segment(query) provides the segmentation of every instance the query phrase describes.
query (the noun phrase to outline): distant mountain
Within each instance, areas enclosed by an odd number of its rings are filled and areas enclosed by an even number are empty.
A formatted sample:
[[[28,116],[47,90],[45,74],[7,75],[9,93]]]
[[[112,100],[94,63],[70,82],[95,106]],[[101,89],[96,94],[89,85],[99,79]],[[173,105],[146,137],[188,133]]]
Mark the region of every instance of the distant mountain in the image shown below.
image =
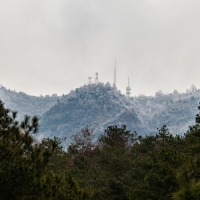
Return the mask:
[[[142,135],[153,134],[157,133],[157,128],[160,128],[166,124],[172,134],[182,134],[186,132],[189,125],[193,125],[195,122],[195,117],[197,112],[197,108],[200,96],[200,91],[197,90],[192,93],[183,94],[175,93],[166,95],[162,93],[159,93],[154,97],[141,96],[128,98],[115,88],[111,87],[111,85],[99,83],[99,84],[86,85],[71,92],[69,94],[62,97],[55,106],[43,114],[41,118],[40,137],[50,137],[54,136],[70,138],[71,135],[81,131],[81,129],[87,125],[90,129],[94,130],[95,137],[98,137],[98,135],[103,133],[104,129],[111,125],[126,125],[129,130],[135,131]]]
[[[35,115],[40,116],[58,102],[57,101],[59,98],[61,98],[56,95],[50,96],[46,95],[45,97],[41,96],[39,97],[35,96],[31,96],[26,94],[22,92],[17,92],[7,89],[3,86],[0,86],[0,99],[2,100],[6,107],[14,111],[18,111],[18,119],[21,120],[23,119],[24,115],[28,114],[28,115],[32,116]]]
[[[141,120],[141,116],[136,112],[135,103],[124,95],[120,93],[117,89],[112,87],[109,83],[105,84],[100,83],[98,84],[93,84],[79,88],[62,97],[59,102],[42,116],[41,121],[41,125],[40,129],[41,133],[41,137],[50,137],[54,135],[61,137],[70,137],[70,135],[78,132],[86,126],[93,130],[96,137],[100,134],[102,134],[105,128],[109,125],[126,125],[131,130],[139,130],[146,131],[142,125]]]
[[[126,125],[129,130],[134,131],[141,135],[153,134],[157,133],[157,128],[160,128],[166,124],[172,134],[184,134],[187,130],[189,126],[195,124],[195,117],[198,111],[197,107],[200,99],[200,90],[189,90],[185,93],[174,92],[169,94],[163,94],[161,91],[156,93],[155,97],[141,95],[137,97],[128,98],[115,88],[114,88],[108,83],[106,84],[100,83],[96,84],[86,85],[75,90],[66,95],[60,97],[56,95],[42,97],[30,96],[22,92],[11,91],[2,86],[0,88],[0,99],[6,104],[4,105],[12,110],[17,110],[20,121],[25,114],[39,116],[40,120],[40,131],[38,134],[38,138],[58,136],[62,138],[67,137],[69,140],[71,135],[81,131],[81,129],[87,126],[93,130],[96,138],[103,133],[106,128],[111,125]]]
[[[158,94],[154,97],[150,97],[142,96],[134,98],[136,104],[139,111],[143,117],[145,126],[154,131],[156,127],[159,128],[164,125],[166,125],[172,134],[184,134],[188,130],[188,126],[195,125],[195,117],[198,112],[198,106],[200,99],[200,90],[197,90],[193,92],[183,93],[178,93],[176,92],[168,94],[164,94],[162,93]]]

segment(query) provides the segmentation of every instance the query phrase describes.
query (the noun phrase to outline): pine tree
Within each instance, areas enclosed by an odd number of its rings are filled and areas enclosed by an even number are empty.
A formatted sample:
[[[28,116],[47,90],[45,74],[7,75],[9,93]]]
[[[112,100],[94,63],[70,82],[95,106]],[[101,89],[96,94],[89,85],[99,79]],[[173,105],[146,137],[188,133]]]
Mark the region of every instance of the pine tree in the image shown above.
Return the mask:
[[[37,133],[39,125],[38,124],[39,119],[35,116],[32,118],[25,116],[23,121],[20,123],[16,120],[17,112],[12,112],[4,107],[3,103],[0,100],[0,186],[0,199],[4,200],[23,199],[84,199],[88,199],[88,193],[79,188],[79,187],[75,180],[64,175],[62,177],[52,171],[48,166],[49,161],[52,155],[55,151],[60,152],[58,145],[59,141],[55,140],[45,140],[40,144],[34,144],[33,134]]]

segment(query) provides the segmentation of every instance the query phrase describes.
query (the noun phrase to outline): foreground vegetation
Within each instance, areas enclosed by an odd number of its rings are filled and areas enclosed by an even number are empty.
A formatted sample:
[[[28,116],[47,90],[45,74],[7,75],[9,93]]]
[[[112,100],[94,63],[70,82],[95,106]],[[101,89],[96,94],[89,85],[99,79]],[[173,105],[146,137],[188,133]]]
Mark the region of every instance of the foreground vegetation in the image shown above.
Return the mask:
[[[175,136],[170,134],[166,126],[161,127],[155,136],[150,135],[145,137],[138,136],[135,132],[128,131],[124,125],[120,128],[115,126],[107,128],[103,134],[94,143],[92,133],[87,127],[72,137],[73,141],[65,153],[62,146],[63,142],[60,138],[49,139],[45,139],[39,144],[35,144],[31,135],[38,131],[38,120],[36,116],[32,118],[25,116],[24,121],[20,123],[16,121],[16,112],[12,112],[4,108],[3,102],[0,102],[0,200],[21,199],[78,199],[92,199],[99,200],[103,199],[118,200],[134,199],[139,200],[166,200],[172,199],[187,200],[200,199],[200,113],[196,117],[196,124],[188,129],[190,130],[182,137],[178,135]]]

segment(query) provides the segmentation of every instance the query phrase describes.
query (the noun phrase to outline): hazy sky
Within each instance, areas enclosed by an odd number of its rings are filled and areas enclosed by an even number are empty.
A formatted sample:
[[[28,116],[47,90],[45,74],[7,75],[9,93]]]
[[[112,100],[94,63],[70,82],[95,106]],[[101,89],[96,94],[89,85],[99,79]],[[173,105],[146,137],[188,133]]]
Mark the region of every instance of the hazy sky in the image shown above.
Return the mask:
[[[7,88],[18,91],[22,91],[26,93],[34,95],[47,94],[67,94],[69,91],[88,83],[88,76],[92,76],[94,82],[95,72],[99,72],[99,81],[104,82],[113,82],[114,59],[117,58],[117,86],[124,94],[127,83],[127,78],[130,77],[131,94],[134,96],[140,94],[153,95],[160,89],[165,93],[173,92],[174,89],[183,92],[193,84],[200,89],[200,0],[194,0],[74,0],[8,0],[6,1],[0,1],[0,83]]]

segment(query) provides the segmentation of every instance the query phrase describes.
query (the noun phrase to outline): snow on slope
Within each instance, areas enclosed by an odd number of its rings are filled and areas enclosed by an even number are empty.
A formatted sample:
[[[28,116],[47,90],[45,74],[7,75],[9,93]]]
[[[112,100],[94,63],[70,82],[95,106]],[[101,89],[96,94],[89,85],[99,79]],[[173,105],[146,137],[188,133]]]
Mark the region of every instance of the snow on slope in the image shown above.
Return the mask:
[[[135,119],[131,121],[136,124],[136,129],[138,128],[138,124],[141,124],[140,119],[141,118],[135,111],[135,103],[124,95],[120,93],[117,89],[110,86],[110,84],[105,84],[105,85],[101,83],[97,84],[86,85],[71,92],[67,95],[62,97],[59,103],[52,108],[42,116],[41,123],[41,133],[40,137],[46,136],[49,137],[54,136],[65,137],[70,138],[71,135],[76,133],[86,126],[93,130],[96,137],[100,134],[102,134],[107,125],[122,125],[123,120],[119,117],[126,113],[130,113]]]
[[[172,134],[184,134],[187,130],[188,126],[195,124],[195,116],[198,111],[197,108],[200,97],[200,91],[198,90],[194,91],[196,92],[179,94],[181,93],[165,94],[162,93],[154,97],[142,96],[128,98],[115,88],[111,87],[109,83],[105,84],[101,83],[96,84],[86,85],[77,89],[62,97],[59,102],[42,116],[41,121],[41,132],[40,137],[50,137],[54,136],[70,138],[71,135],[81,131],[81,129],[87,125],[91,129],[93,130],[96,137],[103,133],[108,126],[115,125],[121,126],[122,125],[126,125],[129,130],[138,132],[141,135],[153,134],[157,133],[157,128],[160,128],[166,124]]]

